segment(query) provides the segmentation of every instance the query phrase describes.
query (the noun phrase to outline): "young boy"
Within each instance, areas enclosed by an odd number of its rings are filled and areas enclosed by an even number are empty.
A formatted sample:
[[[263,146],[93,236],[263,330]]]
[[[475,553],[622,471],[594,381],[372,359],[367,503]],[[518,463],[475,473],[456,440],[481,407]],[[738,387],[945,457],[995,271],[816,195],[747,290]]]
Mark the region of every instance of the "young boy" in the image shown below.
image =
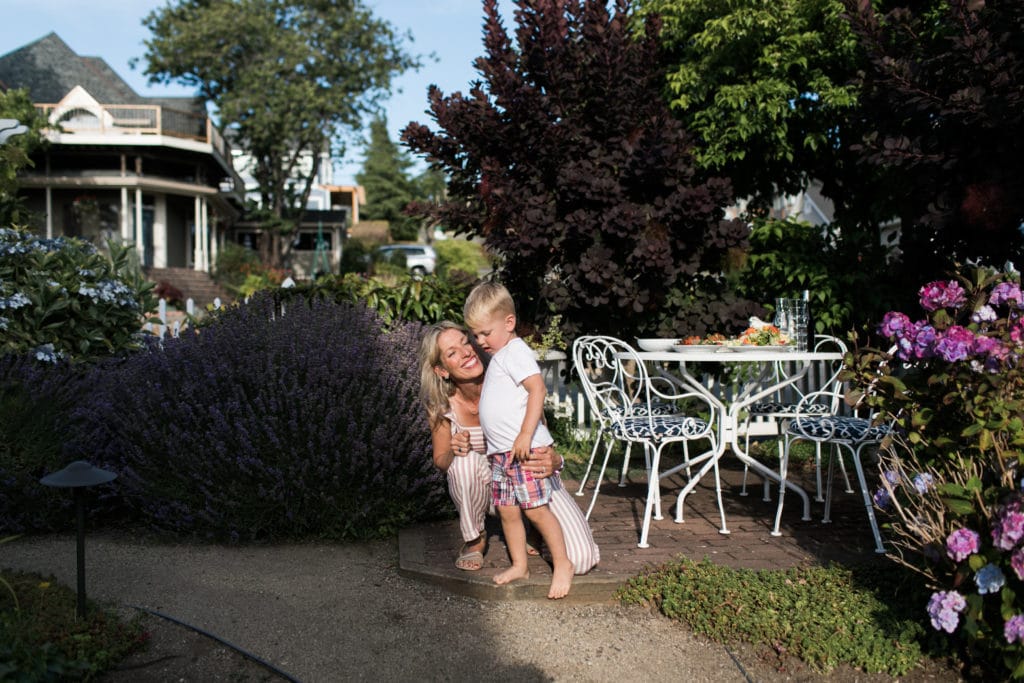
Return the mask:
[[[468,296],[464,308],[464,318],[480,346],[492,356],[485,375],[479,405],[480,419],[492,468],[492,497],[499,514],[512,562],[511,567],[495,576],[495,583],[502,584],[528,577],[526,534],[520,508],[542,536],[550,552],[553,564],[553,576],[547,597],[557,599],[569,594],[574,570],[567,556],[562,529],[548,505],[553,487],[561,486],[557,473],[546,479],[536,479],[520,465],[532,448],[550,445],[554,440],[541,420],[546,389],[538,365],[526,343],[515,335],[516,316],[514,303],[506,288],[497,283],[485,282],[475,287]]]

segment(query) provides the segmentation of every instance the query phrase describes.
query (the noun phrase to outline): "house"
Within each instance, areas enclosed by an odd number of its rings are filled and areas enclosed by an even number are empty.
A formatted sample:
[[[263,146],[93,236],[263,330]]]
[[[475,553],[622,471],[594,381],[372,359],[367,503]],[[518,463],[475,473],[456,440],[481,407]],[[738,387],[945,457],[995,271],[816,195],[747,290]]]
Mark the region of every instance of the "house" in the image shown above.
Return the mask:
[[[140,261],[151,279],[173,279],[187,270],[209,273],[229,229],[240,217],[244,199],[244,184],[234,167],[232,149],[208,116],[202,99],[185,97],[140,97],[102,58],[78,56],[57,34],[52,33],[0,57],[0,89],[26,89],[32,101],[53,126],[45,133],[50,145],[34,157],[34,166],[22,172],[21,191],[28,207],[35,216],[33,228],[46,237],[76,236],[103,246],[111,237],[135,244]]]
[[[312,278],[323,272],[339,272],[343,244],[360,221],[359,210],[366,202],[364,187],[356,185],[337,185],[334,180],[334,164],[328,152],[322,152],[316,178],[291,244],[285,251],[285,265],[296,279]],[[236,146],[234,150],[234,164],[242,179],[247,200],[258,205],[261,199],[258,186],[249,169],[253,163],[250,154]],[[262,232],[258,223],[243,216],[231,229],[230,239],[249,248],[256,249]],[[309,155],[302,155],[295,175],[302,177],[311,172],[314,159]]]

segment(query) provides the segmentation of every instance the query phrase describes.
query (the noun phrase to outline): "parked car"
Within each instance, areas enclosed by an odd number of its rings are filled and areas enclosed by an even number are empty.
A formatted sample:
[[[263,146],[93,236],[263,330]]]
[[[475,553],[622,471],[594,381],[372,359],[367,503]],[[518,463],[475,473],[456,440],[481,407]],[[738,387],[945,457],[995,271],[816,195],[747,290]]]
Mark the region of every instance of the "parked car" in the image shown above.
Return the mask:
[[[404,260],[404,265],[415,278],[434,273],[437,261],[437,254],[431,246],[420,244],[394,244],[378,247],[376,256],[376,260],[399,264]]]

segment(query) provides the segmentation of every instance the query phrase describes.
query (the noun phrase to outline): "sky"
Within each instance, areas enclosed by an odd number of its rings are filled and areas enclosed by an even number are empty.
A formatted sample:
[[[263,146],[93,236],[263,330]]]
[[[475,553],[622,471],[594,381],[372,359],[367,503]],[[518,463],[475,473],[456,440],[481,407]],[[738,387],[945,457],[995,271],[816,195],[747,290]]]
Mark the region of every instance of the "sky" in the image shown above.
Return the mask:
[[[395,81],[392,96],[384,105],[392,138],[397,142],[399,131],[412,121],[433,125],[425,111],[428,107],[427,90],[430,84],[436,84],[447,94],[460,90],[466,91],[476,76],[471,62],[483,53],[482,38],[483,13],[481,0],[363,0],[375,15],[388,21],[402,33],[411,32],[413,41],[407,44],[408,51],[425,57],[422,70],[405,73]],[[101,57],[138,93],[145,96],[177,96],[194,94],[191,90],[178,86],[148,86],[141,63],[134,71],[129,65],[131,58],[142,58],[145,53],[144,41],[150,34],[141,22],[149,12],[168,4],[166,0],[1,0],[0,5],[0,56],[34,41],[53,31],[79,55]],[[340,184],[352,183],[363,159],[363,150],[351,146],[340,166],[334,181]],[[499,5],[505,13],[511,0],[503,0]]]

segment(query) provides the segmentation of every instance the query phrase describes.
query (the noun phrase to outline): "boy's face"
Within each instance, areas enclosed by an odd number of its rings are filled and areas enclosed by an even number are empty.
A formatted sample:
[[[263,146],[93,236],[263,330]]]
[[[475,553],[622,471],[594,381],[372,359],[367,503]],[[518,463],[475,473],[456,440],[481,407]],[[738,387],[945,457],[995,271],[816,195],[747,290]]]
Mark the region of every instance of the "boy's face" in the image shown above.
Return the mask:
[[[516,319],[514,315],[496,313],[482,319],[472,329],[477,344],[486,352],[493,353],[504,347],[509,341],[515,337],[515,325]]]

